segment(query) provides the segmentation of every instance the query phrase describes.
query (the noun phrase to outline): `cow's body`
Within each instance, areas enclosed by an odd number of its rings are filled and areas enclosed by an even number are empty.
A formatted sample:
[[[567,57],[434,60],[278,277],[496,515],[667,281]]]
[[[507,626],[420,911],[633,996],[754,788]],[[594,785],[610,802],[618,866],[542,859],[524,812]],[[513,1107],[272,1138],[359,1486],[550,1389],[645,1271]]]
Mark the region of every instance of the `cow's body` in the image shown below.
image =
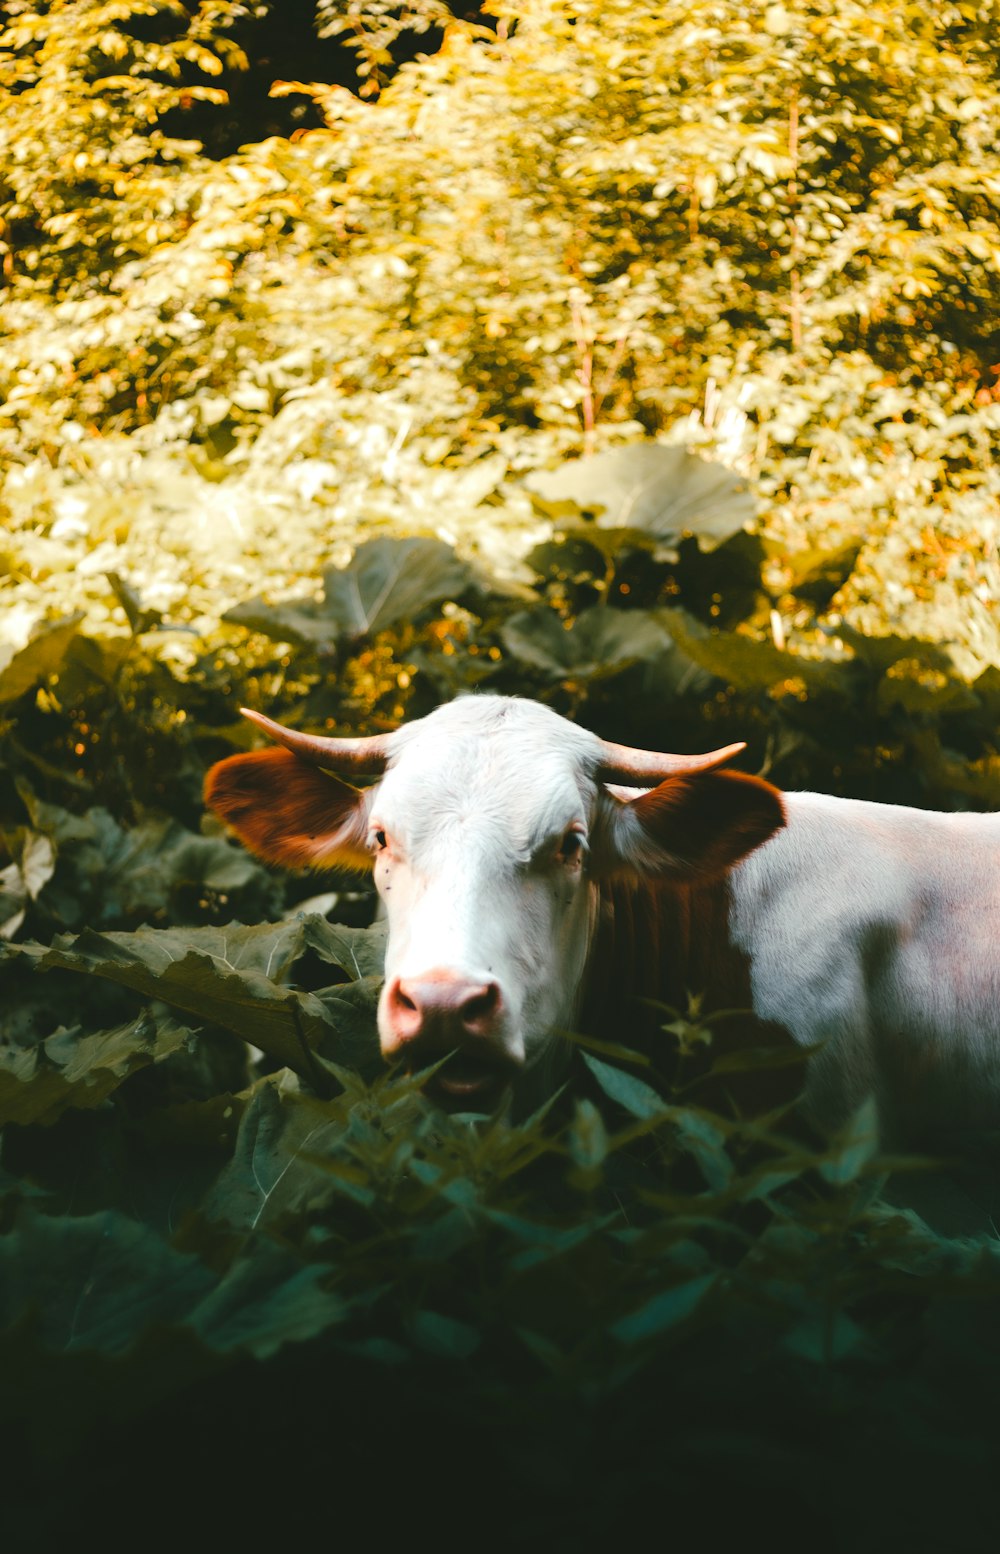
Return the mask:
[[[842,1123],[868,1093],[876,1095],[885,1142],[928,1145],[970,1128],[1000,1126],[1000,815],[943,814],[808,793],[784,793],[786,825],[721,879],[691,886],[652,881],[601,888],[600,927],[590,947],[581,1020],[597,1033],[610,1034],[621,1017],[621,989],[682,1009],[690,992],[707,994],[706,1009],[751,1009],[757,1022],[785,1030],[803,1047],[820,1049],[809,1061],[805,1103],[812,1116],[829,1127]]]
[[[1000,1123],[1000,816],[942,815],[808,794],[782,795],[761,780],[714,770],[730,751],[694,761],[613,747],[533,702],[487,696],[462,699],[378,742],[319,741],[266,725],[289,748],[230,758],[210,773],[207,797],[257,853],[282,862],[359,864],[371,856],[389,924],[386,983],[378,1013],[383,1052],[418,1066],[457,1049],[438,1077],[439,1095],[450,1104],[494,1105],[508,1085],[535,1089],[558,1061],[559,1031],[583,1024],[628,1040],[630,994],[682,1007],[689,992],[709,991],[716,1006],[749,1006],[757,1022],[783,1027],[799,1044],[822,1049],[809,1059],[806,1102],[817,1121],[836,1126],[869,1091],[876,1095],[885,1132],[893,1142],[913,1142],[966,1123]],[[318,768],[365,764],[385,771],[377,786],[359,791]],[[653,788],[621,787],[622,780],[653,780]]]
[[[817,1117],[836,1122],[868,1093],[876,1094],[884,1137],[891,1142],[926,1143],[964,1127],[1000,1125],[1000,815],[943,814],[806,793],[785,794],[787,826],[732,871],[729,938],[749,958],[752,1005],[756,1017],[783,1025],[799,1043],[823,1049],[810,1063],[806,1097]]]

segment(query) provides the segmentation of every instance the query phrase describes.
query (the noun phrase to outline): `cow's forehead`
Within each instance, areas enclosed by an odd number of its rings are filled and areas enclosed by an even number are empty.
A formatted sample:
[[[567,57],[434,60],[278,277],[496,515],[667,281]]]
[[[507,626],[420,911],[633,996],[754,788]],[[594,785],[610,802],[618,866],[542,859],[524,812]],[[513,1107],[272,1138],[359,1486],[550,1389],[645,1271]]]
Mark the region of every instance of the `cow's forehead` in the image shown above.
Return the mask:
[[[600,759],[601,742],[596,735],[568,721],[540,703],[499,695],[472,695],[445,704],[427,716],[402,727],[389,737],[390,763],[396,765],[405,757],[407,765],[441,760],[446,762],[450,746],[467,745],[480,750],[482,759],[499,762],[534,758],[564,762],[567,768],[588,773]]]
[[[448,820],[478,820],[485,826],[503,830],[517,847],[528,846],[568,821],[593,793],[592,775],[602,753],[599,737],[573,724],[540,704],[508,697],[485,695],[461,698],[396,731],[389,739],[390,765],[375,806],[412,830],[435,829]]]

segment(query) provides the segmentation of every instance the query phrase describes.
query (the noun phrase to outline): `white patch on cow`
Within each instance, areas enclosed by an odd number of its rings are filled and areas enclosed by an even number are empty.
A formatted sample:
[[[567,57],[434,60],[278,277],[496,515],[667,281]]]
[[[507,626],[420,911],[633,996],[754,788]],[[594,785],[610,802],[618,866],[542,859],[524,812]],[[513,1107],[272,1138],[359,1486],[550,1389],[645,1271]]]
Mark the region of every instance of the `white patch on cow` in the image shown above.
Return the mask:
[[[875,1091],[884,1139],[933,1133],[947,1126],[997,1124],[1000,1100],[1000,815],[943,814],[806,793],[785,794],[787,825],[733,870],[730,928],[734,942],[750,959],[753,1006],[758,1018],[780,1022],[804,1045],[824,1044],[808,1071],[807,1103],[820,1121],[839,1124],[866,1094]]]

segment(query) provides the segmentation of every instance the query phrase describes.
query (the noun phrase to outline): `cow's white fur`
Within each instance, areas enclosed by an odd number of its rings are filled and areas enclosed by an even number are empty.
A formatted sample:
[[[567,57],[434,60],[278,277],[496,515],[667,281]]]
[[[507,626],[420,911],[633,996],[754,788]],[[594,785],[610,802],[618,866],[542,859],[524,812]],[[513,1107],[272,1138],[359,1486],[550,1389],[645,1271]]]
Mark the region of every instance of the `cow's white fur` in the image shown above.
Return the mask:
[[[733,870],[730,928],[734,942],[750,957],[753,1009],[760,1018],[779,1022],[803,1045],[823,1044],[810,1066],[807,1093],[811,1108],[819,1118],[838,1122],[869,1092],[877,1097],[883,1133],[890,1138],[928,1137],[963,1126],[1000,1123],[1000,814],[945,814],[806,793],[785,794],[787,825]]]

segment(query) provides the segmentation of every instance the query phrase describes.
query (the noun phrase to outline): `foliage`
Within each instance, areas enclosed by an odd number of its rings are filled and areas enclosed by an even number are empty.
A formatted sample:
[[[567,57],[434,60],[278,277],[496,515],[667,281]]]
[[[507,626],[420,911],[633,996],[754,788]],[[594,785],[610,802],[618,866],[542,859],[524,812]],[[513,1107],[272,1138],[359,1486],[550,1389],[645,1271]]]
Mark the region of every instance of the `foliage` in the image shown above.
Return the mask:
[[[593,1543],[650,1514],[676,1527],[800,1514],[820,1547],[951,1546],[957,1535],[911,1487],[934,1478],[971,1506],[989,1439],[996,1267],[994,1150],[957,1177],[875,1157],[867,1115],[832,1144],[803,1138],[787,1105],[798,1074],[786,1051],[733,1049],[720,1021],[664,1010],[662,1046],[634,1052],[627,1009],[616,1041],[579,1048],[568,1088],[537,1118],[444,1118],[377,1058],[372,1021],[382,943],[366,888],[263,870],[201,813],[204,768],[252,740],[240,703],[310,728],[382,730],[475,686],[536,696],[616,740],[688,750],[747,739],[751,764],[781,783],[946,808],[1000,805],[997,473],[998,79],[995,0],[922,8],[873,4],[521,0],[470,21],[440,5],[320,4],[319,28],[354,39],[364,93],[294,81],[274,89],[321,105],[328,127],[211,157],[182,129],[193,102],[204,116],[252,56],[252,6],[162,0],[11,2],[0,38],[0,182],[5,288],[0,300],[0,741],[0,1329],[16,1503],[32,1532],[75,1530],[116,1462],[121,1507],[163,1503],[165,1472],[235,1484],[257,1523],[306,1480],[411,1534],[415,1505],[479,1518],[499,1501],[518,1540],[560,1547],[570,1502]],[[392,51],[411,34],[437,50],[395,71]],[[244,1489],[259,1460],[269,1466],[268,1506]],[[885,1519],[855,1520],[863,1491],[882,1497]]]
[[[862,1392],[872,1433],[900,1442],[908,1465],[940,1453],[925,1368],[947,1369],[949,1398],[972,1368],[997,1283],[991,1176],[952,1177],[877,1157],[869,1111],[829,1145],[803,1138],[789,1109],[803,1055],[727,1043],[719,1017],[665,1010],[662,1044],[635,1052],[625,1007],[618,1040],[579,1046],[567,1086],[535,1117],[445,1117],[422,1101],[422,1080],[383,1069],[373,1019],[384,936],[356,891],[302,900],[309,882],[267,874],[214,830],[193,831],[198,776],[209,758],[248,742],[231,711],[236,698],[339,725],[405,698],[415,710],[471,679],[572,702],[581,717],[647,717],[650,684],[669,695],[672,716],[701,740],[721,666],[736,684],[724,701],[796,751],[817,718],[851,750],[860,663],[809,660],[705,623],[702,566],[726,555],[686,539],[659,561],[659,534],[579,524],[580,537],[539,547],[534,597],[493,588],[439,541],[377,539],[323,579],[323,597],[236,609],[185,677],[154,673],[162,622],[120,587],[137,635],[126,640],[136,682],[101,672],[123,639],[81,636],[77,622],[39,635],[11,661],[7,686],[3,997],[0,1337],[8,1370],[7,1423],[34,1451],[22,1508],[27,1526],[40,1473],[63,1477],[67,1517],[96,1470],[79,1437],[96,1429],[128,1466],[127,1504],[150,1493],[148,1456],[131,1443],[171,1436],[193,1405],[226,1422],[210,1453],[238,1474],[236,1400],[246,1389],[275,1417],[293,1387],[315,1452],[328,1439],[359,1481],[372,1470],[344,1421],[424,1420],[429,1387],[436,1439],[408,1445],[403,1475],[414,1491],[444,1450],[472,1500],[484,1489],[471,1438],[545,1526],[577,1452],[606,1480],[598,1523],[609,1532],[626,1499],[652,1503],[665,1483],[680,1518],[696,1517],[718,1451],[749,1494],[784,1494],[783,1462],[794,1448],[804,1497],[821,1491],[829,1452],[845,1453]],[[127,754],[152,738],[172,781],[152,789]],[[929,1190],[934,1231],[884,1178]],[[899,727],[927,732],[926,699],[899,706]],[[813,1448],[792,1447],[787,1422],[803,1415],[816,1433]],[[563,1441],[541,1472],[528,1466],[551,1430]],[[804,680],[803,697],[772,694],[790,668]],[[974,1410],[953,1445],[974,1449],[981,1423]],[[905,686],[889,651],[875,684]],[[958,710],[975,727],[979,699],[964,687]],[[303,1368],[328,1377],[335,1395],[305,1387]],[[53,1430],[49,1387],[59,1389],[59,1426]]]

